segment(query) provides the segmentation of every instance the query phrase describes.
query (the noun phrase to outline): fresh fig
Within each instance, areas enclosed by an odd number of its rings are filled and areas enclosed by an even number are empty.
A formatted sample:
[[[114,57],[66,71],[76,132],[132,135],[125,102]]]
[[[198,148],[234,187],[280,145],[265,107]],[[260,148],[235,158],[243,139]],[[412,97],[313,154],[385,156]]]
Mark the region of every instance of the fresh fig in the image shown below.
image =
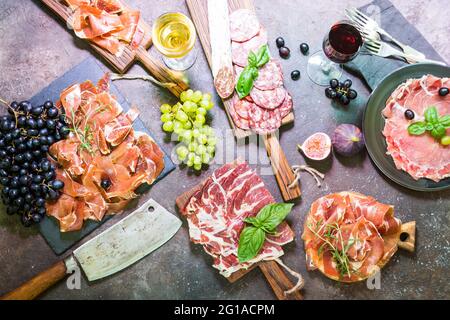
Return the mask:
[[[349,157],[354,155],[358,153],[363,149],[365,144],[364,137],[360,129],[356,126],[352,124],[340,124],[335,130],[333,134],[331,139],[334,150],[339,154],[343,156]]]
[[[298,145],[298,147],[304,154],[308,158],[312,160],[316,160],[318,161],[326,159],[329,155],[331,151],[331,142],[330,138],[326,133],[319,132],[309,136],[302,145]]]

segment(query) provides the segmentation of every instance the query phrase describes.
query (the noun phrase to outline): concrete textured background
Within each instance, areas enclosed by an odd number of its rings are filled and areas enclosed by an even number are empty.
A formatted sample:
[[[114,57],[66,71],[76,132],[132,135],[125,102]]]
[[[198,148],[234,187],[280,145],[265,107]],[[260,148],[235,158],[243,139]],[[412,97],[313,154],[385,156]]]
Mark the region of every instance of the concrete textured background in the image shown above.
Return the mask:
[[[297,236],[296,242],[286,246],[284,262],[304,275],[306,282],[304,292],[306,299],[419,299],[450,299],[449,235],[450,192],[420,193],[406,190],[385,179],[375,168],[365,152],[350,160],[334,158],[326,164],[327,173],[324,187],[318,190],[312,177],[304,174],[302,181],[303,196],[291,214],[289,220]],[[381,290],[367,290],[365,283],[346,285],[330,281],[318,272],[306,272],[303,245],[300,237],[305,214],[313,201],[322,195],[342,190],[353,190],[375,196],[382,202],[393,204],[396,208],[396,215],[404,221],[417,220],[417,251],[413,254],[398,252],[382,272]],[[41,297],[48,299],[274,299],[273,295],[259,271],[254,271],[235,284],[230,284],[210,266],[211,261],[200,247],[189,243],[187,224],[183,220],[183,226],[174,238],[160,249],[118,274],[92,283],[82,278],[81,290],[69,291],[63,281]],[[2,45],[0,52],[0,95],[7,100],[23,100],[33,95],[52,81],[93,53],[85,43],[77,39],[36,0],[1,0],[0,5],[0,38]],[[320,48],[323,36],[333,22],[343,17],[343,7],[348,6],[364,6],[368,0],[330,1],[283,1],[255,0],[258,16],[268,30],[271,41],[282,34],[293,51],[301,41],[309,42],[312,53]],[[323,89],[310,82],[306,75],[306,58],[297,54],[282,63],[286,77],[295,67],[302,71],[302,79],[297,82],[286,80],[286,87],[294,95],[296,122],[282,130],[281,143],[291,164],[305,162],[294,146],[316,131],[332,132],[340,120],[339,114],[323,95]],[[11,290],[58,260],[36,229],[24,229],[17,219],[6,216],[1,207],[0,217],[0,294]],[[450,26],[448,0],[391,0],[401,13],[420,31],[446,61],[450,63],[450,49],[448,45]],[[141,118],[165,149],[170,151],[172,146],[160,129],[158,106],[164,102],[175,103],[175,98],[148,83],[135,81],[115,83],[127,99],[141,110]],[[217,165],[213,165],[200,176],[178,169],[156,185],[139,202],[151,196],[175,214],[174,197],[203,180]],[[167,11],[187,11],[183,0],[156,1],[128,0],[131,6],[140,9],[147,22]],[[198,44],[199,55],[197,62],[188,74],[193,88],[213,92],[211,74]],[[220,106],[213,110],[213,127],[224,130],[229,124]],[[354,103],[346,111],[354,123],[359,123],[364,103]],[[282,200],[273,176],[264,175],[263,179],[277,199]],[[360,95],[367,95],[368,91],[358,79],[350,76]],[[238,153],[243,155],[256,151],[256,145],[238,146]],[[228,132],[222,131],[224,137],[223,144],[232,147],[235,142]],[[259,169],[267,172],[267,160],[262,149]],[[88,238],[118,221],[122,217],[114,217]],[[145,73],[139,65],[134,65],[128,73],[139,74]],[[222,160],[219,153],[215,159]]]

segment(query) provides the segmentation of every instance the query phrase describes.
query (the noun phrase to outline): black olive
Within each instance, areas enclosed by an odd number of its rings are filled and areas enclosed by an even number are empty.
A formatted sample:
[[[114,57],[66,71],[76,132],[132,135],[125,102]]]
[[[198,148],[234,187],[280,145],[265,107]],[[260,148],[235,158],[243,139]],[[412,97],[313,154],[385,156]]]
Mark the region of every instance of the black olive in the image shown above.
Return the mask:
[[[445,96],[449,93],[449,89],[446,87],[441,87],[439,90],[439,95],[441,96]]]
[[[299,80],[301,75],[299,70],[295,70],[291,72],[291,79],[295,81]]]
[[[101,183],[101,187],[105,190],[108,190],[109,189],[111,185],[111,181],[108,179],[102,179]]]
[[[301,44],[300,45],[300,50],[303,55],[306,55],[308,53],[309,49],[309,45],[307,43],[303,43]]]
[[[289,58],[290,54],[290,49],[286,47],[282,47],[279,49],[279,53],[280,57],[281,57],[285,59]]]
[[[408,110],[405,110],[404,114],[406,119],[410,120],[414,119],[415,115],[413,111],[410,109],[406,109]]]
[[[284,39],[282,37],[278,37],[275,42],[276,42],[276,46],[279,48],[284,47],[285,43]]]

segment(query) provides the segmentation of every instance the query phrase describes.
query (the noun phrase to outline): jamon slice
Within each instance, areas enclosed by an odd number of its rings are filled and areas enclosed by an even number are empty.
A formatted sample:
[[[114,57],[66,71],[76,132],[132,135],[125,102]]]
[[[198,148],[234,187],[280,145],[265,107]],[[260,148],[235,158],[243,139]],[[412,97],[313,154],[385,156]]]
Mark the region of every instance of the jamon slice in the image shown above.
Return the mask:
[[[83,223],[84,217],[82,211],[82,206],[84,206],[84,203],[64,194],[62,194],[56,202],[47,202],[46,205],[47,215],[55,217],[59,221],[60,225],[60,231],[65,232],[79,230]]]
[[[302,238],[305,242],[306,260],[309,269],[318,269],[331,279],[346,282],[353,282],[363,280],[379,270],[378,264],[382,258],[390,254],[389,252],[384,252],[384,241],[381,235],[387,235],[398,232],[401,226],[401,222],[393,216],[393,207],[388,205],[377,202],[374,198],[351,192],[341,192],[322,197],[313,202],[305,222]],[[343,267],[342,259],[336,257],[344,257],[343,248],[348,262],[347,267]]]
[[[136,174],[142,171],[146,173],[147,177],[145,181],[147,184],[151,184],[160,174],[163,170],[165,166],[164,161],[164,155],[162,151],[153,139],[148,135],[144,133],[140,132],[136,132],[136,146],[140,152],[140,158],[136,168]]]
[[[71,176],[79,176],[84,173],[84,169],[83,162],[79,155],[79,151],[80,143],[78,139],[72,134],[70,137],[64,140],[61,140],[55,143],[49,148],[49,152],[52,157],[56,159],[59,164],[70,173]]]
[[[139,112],[137,108],[132,108],[125,114],[121,114],[110,122],[105,125],[104,132],[105,138],[107,142],[111,144],[111,146],[116,146],[122,142],[127,136],[131,132],[133,122],[138,118]]]
[[[97,8],[90,6],[82,5],[75,10],[72,19],[72,26],[76,35],[80,38],[85,39],[93,39],[110,33],[113,31],[122,30],[124,26],[119,16],[115,14],[110,14]]]

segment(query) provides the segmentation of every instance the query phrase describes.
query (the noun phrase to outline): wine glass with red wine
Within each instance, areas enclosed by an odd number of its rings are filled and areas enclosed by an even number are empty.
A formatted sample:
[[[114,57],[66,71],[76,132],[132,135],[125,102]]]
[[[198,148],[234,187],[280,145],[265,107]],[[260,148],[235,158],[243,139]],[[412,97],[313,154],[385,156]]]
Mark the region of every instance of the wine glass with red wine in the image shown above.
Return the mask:
[[[310,79],[315,83],[319,85],[328,85],[331,79],[339,79],[342,74],[342,64],[350,61],[357,56],[363,43],[362,36],[356,28],[350,21],[344,20],[334,23],[329,32],[325,37],[323,43],[323,51],[318,51],[311,56],[308,61],[307,72]]]

